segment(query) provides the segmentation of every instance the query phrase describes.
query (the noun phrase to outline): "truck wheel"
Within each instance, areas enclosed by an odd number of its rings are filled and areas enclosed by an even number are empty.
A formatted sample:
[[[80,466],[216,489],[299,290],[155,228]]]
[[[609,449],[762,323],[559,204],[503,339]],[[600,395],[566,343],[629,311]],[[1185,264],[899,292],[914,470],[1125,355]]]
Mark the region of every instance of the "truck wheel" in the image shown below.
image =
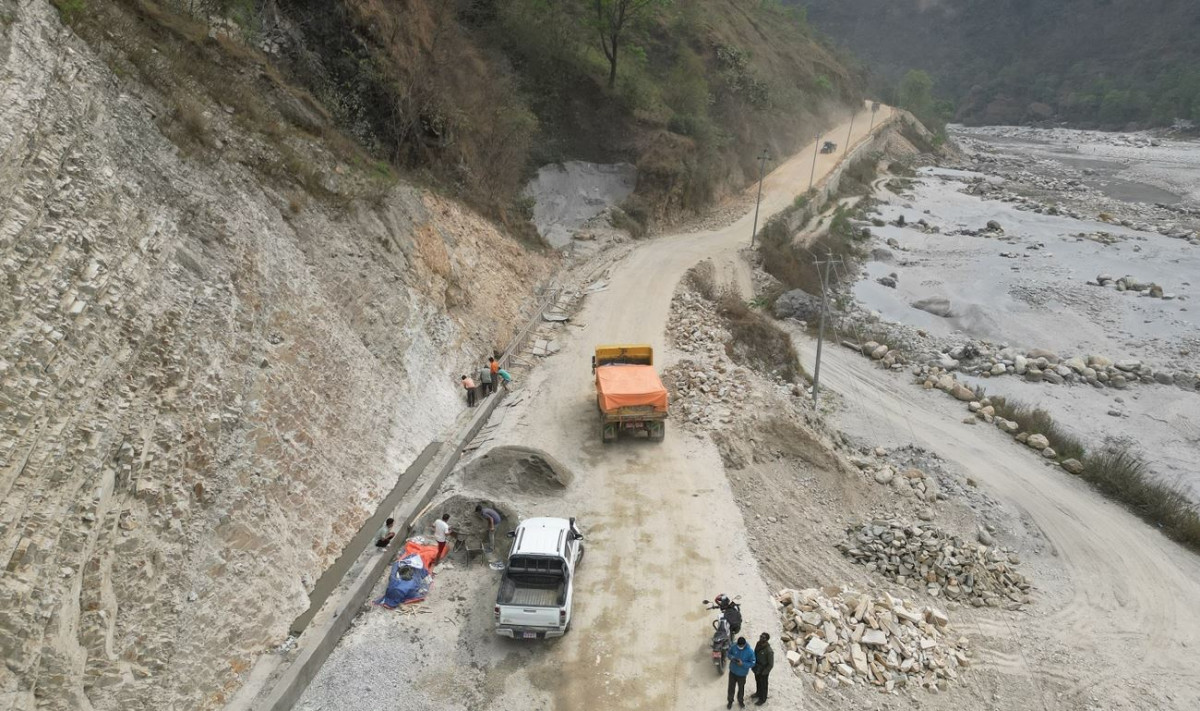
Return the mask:
[[[660,442],[664,440],[665,436],[665,430],[666,422],[655,422],[657,423],[652,423],[649,435],[649,439],[656,442]]]
[[[602,442],[607,443],[617,440],[617,435],[616,428],[601,420],[601,434]]]

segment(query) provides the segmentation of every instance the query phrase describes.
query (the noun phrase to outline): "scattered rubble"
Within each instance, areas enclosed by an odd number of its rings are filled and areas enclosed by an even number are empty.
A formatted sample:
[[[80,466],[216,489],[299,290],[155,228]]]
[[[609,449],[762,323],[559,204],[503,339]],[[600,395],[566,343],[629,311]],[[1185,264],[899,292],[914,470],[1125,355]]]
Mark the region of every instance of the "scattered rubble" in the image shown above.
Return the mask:
[[[968,639],[955,635],[949,625],[949,615],[934,606],[915,607],[886,593],[879,597],[835,588],[780,591],[776,597],[780,605],[784,632],[781,638],[790,666],[818,676],[813,685],[818,690],[843,686],[874,686],[885,692],[921,688],[933,693],[948,691],[950,682],[972,664]]]
[[[685,282],[673,298],[667,332],[673,346],[683,352],[697,354],[697,359],[683,359],[663,371],[662,378],[671,395],[673,413],[688,424],[710,427],[731,421],[735,410],[745,403],[751,388],[749,371],[733,363],[725,351],[724,345],[731,337],[721,320],[713,303],[695,291],[693,286]]]
[[[1020,560],[1017,553],[995,545],[990,533],[984,527],[979,530],[978,543],[951,536],[931,524],[911,524],[895,519],[875,519],[858,525],[847,526],[845,539],[835,547],[853,561],[903,586],[977,607],[1003,607],[1010,610],[1018,610],[1031,601],[1029,594],[1031,583],[1014,569]]]

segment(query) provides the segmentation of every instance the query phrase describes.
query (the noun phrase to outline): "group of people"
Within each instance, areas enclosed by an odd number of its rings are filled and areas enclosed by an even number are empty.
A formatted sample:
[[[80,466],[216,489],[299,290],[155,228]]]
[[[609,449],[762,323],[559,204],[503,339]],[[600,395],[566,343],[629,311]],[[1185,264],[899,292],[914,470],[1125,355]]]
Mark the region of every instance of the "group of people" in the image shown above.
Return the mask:
[[[755,648],[750,648],[745,636],[739,636],[735,644],[731,646],[728,655],[730,664],[727,697],[727,709],[732,707],[735,697],[740,707],[745,707],[745,686],[748,674],[753,672],[755,683],[755,690],[752,695],[756,705],[762,705],[767,701],[769,675],[774,663],[774,653],[770,643],[770,635],[764,632],[760,636]]]
[[[461,376],[460,382],[466,393],[468,407],[474,407],[477,402],[477,392],[481,390],[484,397],[496,392],[498,384],[507,391],[513,378],[508,371],[501,367],[498,357],[494,355],[488,358],[487,363],[478,370],[478,381],[465,374]]]
[[[496,529],[503,519],[502,515],[495,509],[481,502],[475,508],[475,512],[483,521],[487,527],[484,544],[484,550],[490,552],[494,550]],[[449,522],[451,517],[450,513],[444,513],[433,525],[433,534],[437,547],[436,562],[444,558],[448,537],[457,535],[452,528]],[[394,518],[388,518],[383,526],[377,531],[375,546],[381,548],[386,548],[396,535],[394,528],[395,522]]]
[[[475,512],[482,520],[487,528],[483,546],[485,551],[490,552],[494,550],[496,529],[503,519],[502,515],[495,509],[481,502],[475,508]],[[444,557],[447,544],[448,537],[459,535],[453,529],[449,522],[451,517],[450,513],[444,513],[433,525],[433,531],[434,539],[437,544],[437,551],[435,562],[439,561]]]
[[[729,669],[727,700],[727,708],[732,708],[735,697],[740,707],[744,707],[745,684],[749,673],[753,672],[755,680],[755,690],[752,696],[756,701],[756,705],[762,705],[767,701],[769,675],[774,663],[774,653],[770,643],[770,634],[763,632],[754,648],[750,647],[745,637],[739,636],[728,651]],[[720,610],[728,625],[730,636],[737,635],[741,631],[742,619],[739,605],[725,594],[719,594],[714,602],[713,608]]]

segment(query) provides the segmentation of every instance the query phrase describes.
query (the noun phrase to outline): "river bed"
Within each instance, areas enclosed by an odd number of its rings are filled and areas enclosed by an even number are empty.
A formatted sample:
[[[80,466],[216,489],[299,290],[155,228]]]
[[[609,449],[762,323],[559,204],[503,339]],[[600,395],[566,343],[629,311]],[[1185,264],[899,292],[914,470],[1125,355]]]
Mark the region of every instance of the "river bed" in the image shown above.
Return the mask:
[[[984,343],[992,348],[1045,349],[1064,357],[1100,354],[1115,360],[1138,359],[1157,371],[1195,373],[1200,370],[1200,248],[1185,211],[1200,204],[1200,142],[1064,130],[985,128],[959,131],[968,159],[951,168],[923,167],[901,195],[883,189],[875,216],[888,224],[871,227],[873,251],[851,292],[860,306],[877,313],[883,322],[921,330],[939,344]],[[1172,385],[1139,383],[1126,389],[1028,382],[1010,375],[972,379],[992,394],[1004,395],[1045,408],[1063,425],[1094,447],[1109,439],[1134,444],[1157,479],[1184,489],[1200,502],[1200,394]],[[1097,284],[1099,276],[1153,283],[1162,288],[1162,297]],[[914,307],[914,302],[928,298],[944,300],[940,315]],[[1013,199],[1014,192],[1037,196],[1039,203]]]

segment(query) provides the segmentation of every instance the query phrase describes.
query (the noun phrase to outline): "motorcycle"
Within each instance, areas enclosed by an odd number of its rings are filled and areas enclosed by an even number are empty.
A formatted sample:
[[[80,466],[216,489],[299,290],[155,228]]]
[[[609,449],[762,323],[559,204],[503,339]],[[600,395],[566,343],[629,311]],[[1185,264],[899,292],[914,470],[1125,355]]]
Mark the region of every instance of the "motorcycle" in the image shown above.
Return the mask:
[[[731,601],[723,608],[718,603],[707,600],[703,601],[707,609],[721,610],[720,616],[711,622],[714,629],[711,645],[711,658],[719,674],[723,674],[728,653],[733,635],[739,631],[741,626],[740,607],[736,601],[740,596]]]

